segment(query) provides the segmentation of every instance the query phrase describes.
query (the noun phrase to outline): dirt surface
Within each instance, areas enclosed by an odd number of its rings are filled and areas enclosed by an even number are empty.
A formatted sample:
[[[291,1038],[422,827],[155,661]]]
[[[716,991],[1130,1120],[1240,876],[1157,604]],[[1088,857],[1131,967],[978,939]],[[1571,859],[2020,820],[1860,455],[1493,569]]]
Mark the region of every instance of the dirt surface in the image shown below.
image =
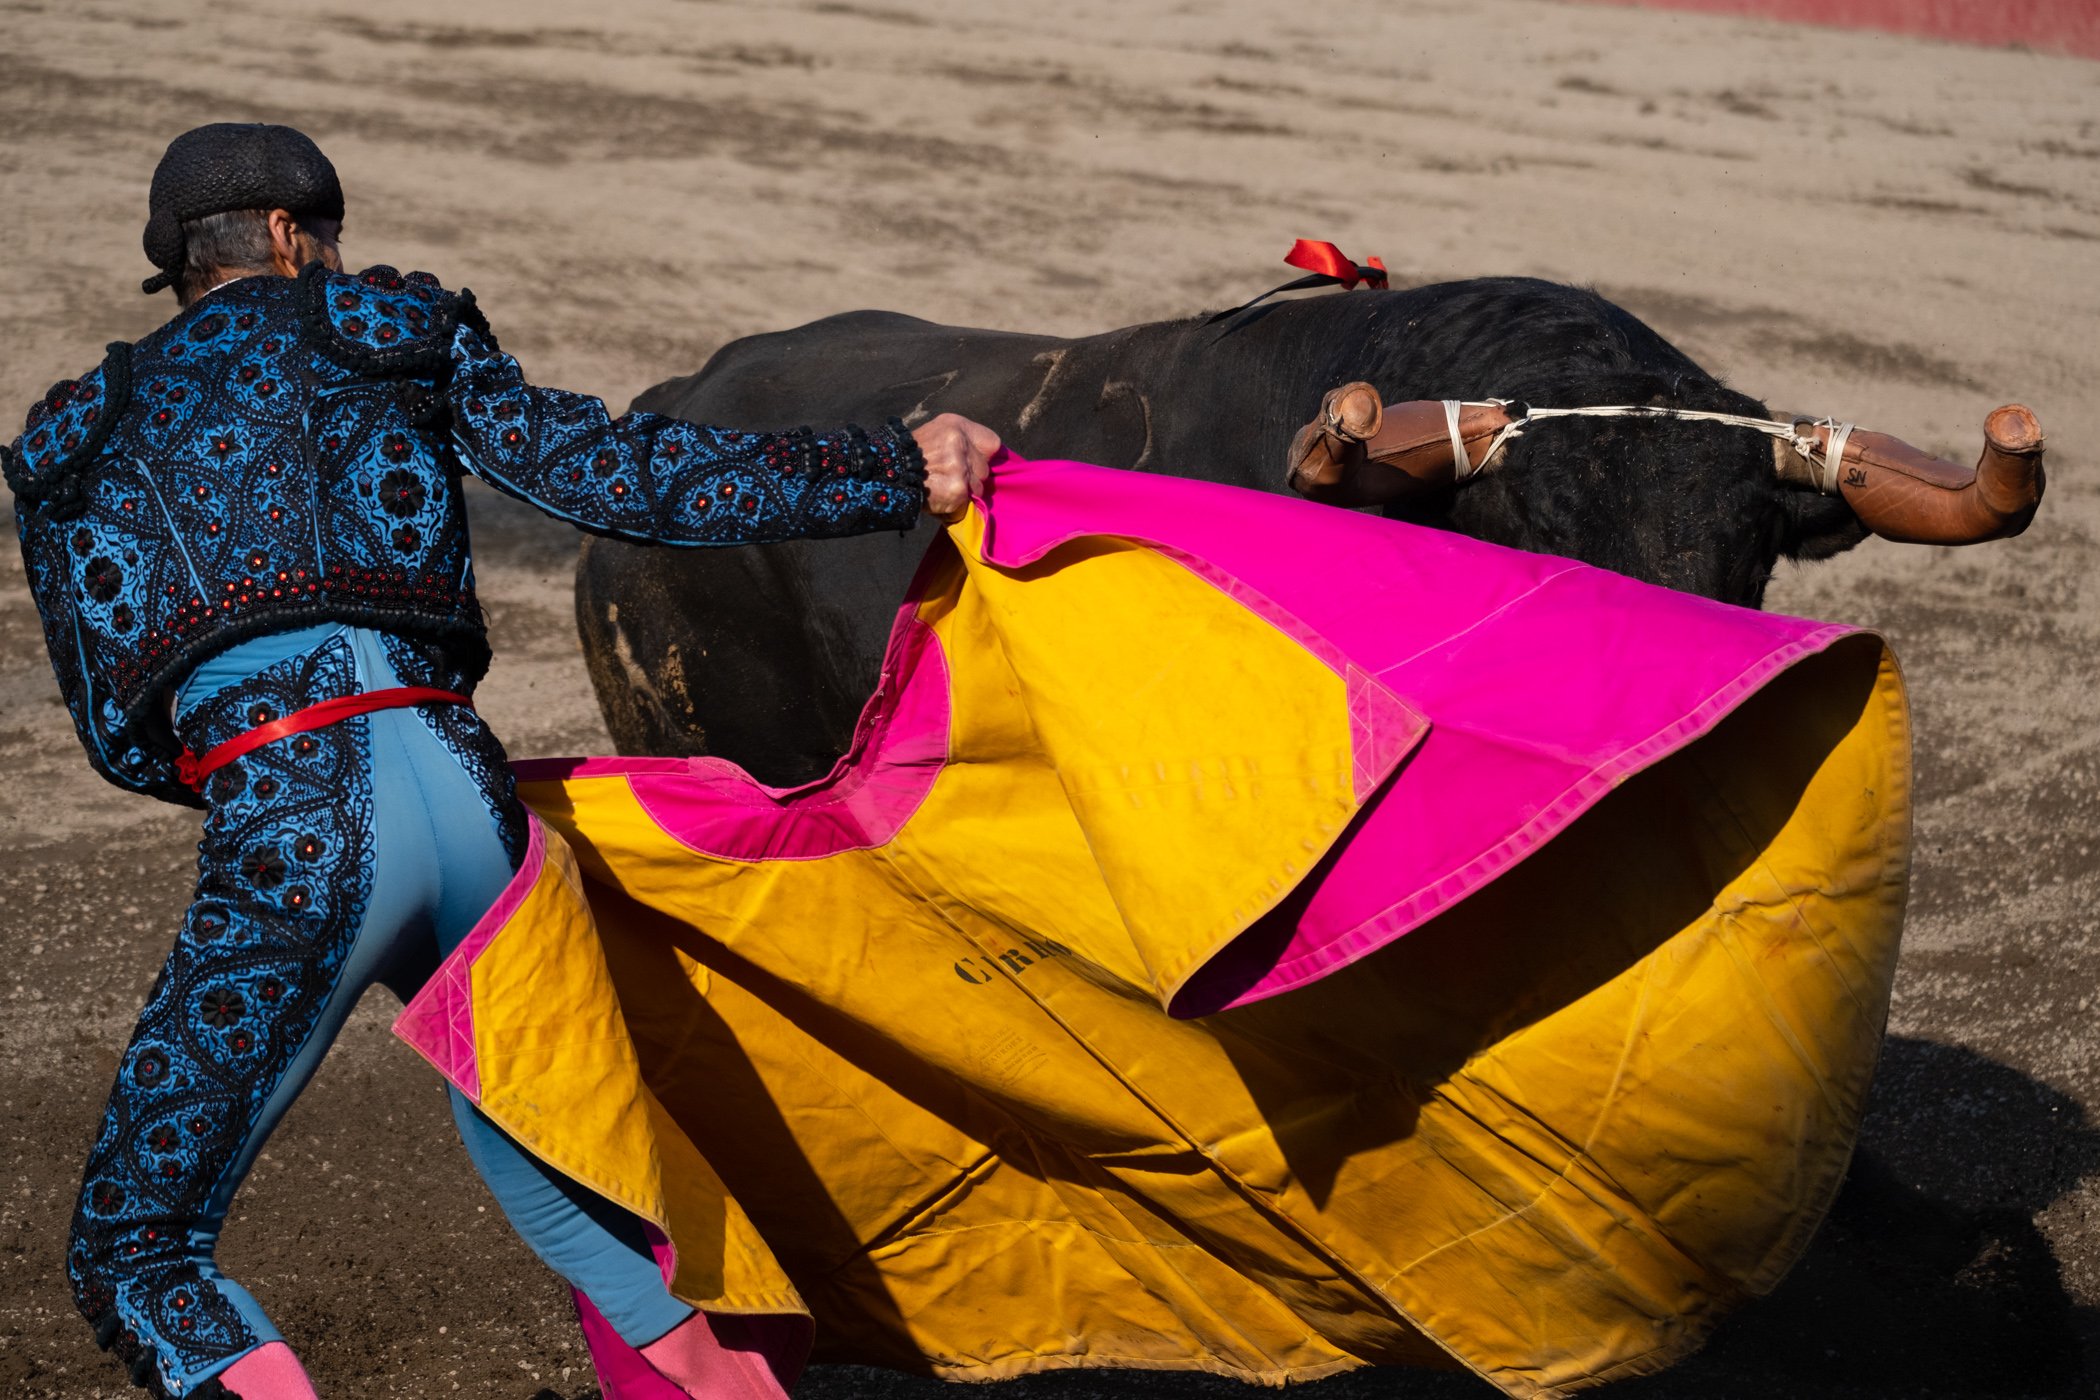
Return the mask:
[[[173,309],[136,294],[146,179],[170,136],[207,119],[294,121],[331,151],[351,199],[345,252],[470,284],[537,379],[624,400],[735,336],[860,306],[1068,335],[1230,303],[1284,278],[1276,259],[1301,234],[1384,256],[1400,280],[1517,272],[1595,283],[1742,386],[1781,406],[1836,412],[1966,460],[1987,409],[2015,397],[2036,407],[2052,439],[2050,500],[2025,538],[1964,552],[1870,543],[1836,563],[1782,573],[1772,607],[1885,628],[1908,666],[1919,734],[1918,872],[1889,1045],[1866,1137],[1886,1177],[1872,1210],[1835,1222],[1791,1280],[1673,1374],[1608,1392],[1638,1397],[1876,1397],[2100,1391],[2100,1045],[2095,1004],[2100,928],[2100,412],[2100,64],[1727,19],[1518,0],[1000,4],[489,0],[344,4],[0,3],[0,404],[16,406]],[[0,587],[0,1395],[62,1398],[129,1394],[72,1312],[61,1277],[62,1234],[106,1083],[186,899],[196,819],[96,783],[65,724],[11,549]],[[562,1291],[509,1234],[454,1143],[437,1080],[385,1030],[394,1006],[379,992],[364,1005],[237,1202],[222,1258],[271,1305],[329,1395],[584,1396],[591,1381]],[[571,535],[481,491],[472,502],[498,654],[483,708],[517,755],[604,748],[570,621]],[[1012,1395],[1245,1395],[1230,1383],[1068,1375],[1013,1383]],[[1314,1386],[1323,1397],[1489,1395],[1469,1377],[1382,1371]],[[936,1383],[835,1367],[811,1374],[805,1396],[927,1395]],[[1977,1213],[1952,1223],[1909,1187]]]

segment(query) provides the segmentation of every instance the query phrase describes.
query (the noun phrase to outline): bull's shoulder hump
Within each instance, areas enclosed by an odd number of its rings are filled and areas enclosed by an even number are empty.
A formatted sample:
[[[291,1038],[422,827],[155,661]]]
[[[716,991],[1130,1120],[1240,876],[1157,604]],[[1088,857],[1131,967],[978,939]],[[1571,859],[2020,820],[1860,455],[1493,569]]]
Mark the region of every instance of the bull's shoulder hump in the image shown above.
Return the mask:
[[[1291,339],[1366,335],[1381,341],[1421,335],[1424,327],[1458,328],[1481,340],[1535,335],[1552,328],[1607,327],[1632,318],[1593,289],[1521,275],[1462,279],[1387,290],[1359,290],[1270,304],[1250,312],[1243,330]],[[1266,325],[1254,319],[1273,306]]]
[[[895,311],[868,309],[840,313],[799,326],[742,337],[723,346],[708,363],[709,371],[778,356],[799,356],[819,353],[832,357],[891,353],[903,349],[918,351],[940,345],[987,347],[997,344],[1057,343],[1055,337],[938,323]]]
[[[801,325],[739,337],[722,345],[703,366],[701,374],[729,371],[781,357],[798,357],[813,353],[838,354],[852,352],[866,342],[880,342],[927,327],[933,324],[901,313],[876,310],[863,310],[840,313]]]
[[[748,384],[779,379],[795,383],[819,372],[834,378],[849,367],[848,378],[913,378],[966,361],[981,365],[1029,355],[1066,342],[1053,337],[946,325],[895,312],[870,310],[843,313],[791,328],[744,337],[723,345],[687,383]]]

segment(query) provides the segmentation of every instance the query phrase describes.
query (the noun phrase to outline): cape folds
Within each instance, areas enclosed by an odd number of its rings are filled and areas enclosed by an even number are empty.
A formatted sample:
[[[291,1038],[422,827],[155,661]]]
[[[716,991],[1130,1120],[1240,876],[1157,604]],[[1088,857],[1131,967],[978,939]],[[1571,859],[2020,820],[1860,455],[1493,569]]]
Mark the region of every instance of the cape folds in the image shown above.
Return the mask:
[[[928,552],[847,755],[820,781],[780,790],[715,757],[555,760],[517,765],[535,830],[513,883],[404,1011],[395,1029],[538,1159],[657,1225],[671,1290],[703,1309],[812,1316],[818,1356],[980,1380],[1075,1366],[1205,1370],[1277,1385],[1376,1362],[1459,1360],[1515,1397],[1552,1397],[1667,1365],[1743,1297],[1768,1291],[1800,1253],[1845,1172],[1889,1002],[1909,855],[1908,727],[1899,674],[1880,639],[1846,628],[1724,606],[1566,561],[1245,490],[1062,463],[1004,462],[989,493]]]

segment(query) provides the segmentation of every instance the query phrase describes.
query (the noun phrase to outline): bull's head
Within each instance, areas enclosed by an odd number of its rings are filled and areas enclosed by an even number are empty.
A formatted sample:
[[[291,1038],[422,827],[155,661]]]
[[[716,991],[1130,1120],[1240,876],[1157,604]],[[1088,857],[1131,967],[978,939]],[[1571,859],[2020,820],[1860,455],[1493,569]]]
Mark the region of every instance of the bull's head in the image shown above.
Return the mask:
[[[2018,535],[2032,519],[2044,490],[2043,437],[2035,416],[2022,405],[2001,407],[1986,418],[1984,452],[1974,470],[1930,457],[1898,439],[1823,420],[1769,418],[1759,414],[1695,412],[1645,405],[1539,409],[1493,402],[1410,401],[1387,406],[1372,384],[1358,382],[1329,391],[1318,415],[1300,430],[1289,449],[1288,484],[1312,500],[1406,512],[1409,504],[1451,500],[1451,492],[1487,480],[1515,454],[1506,450],[1524,428],[1551,420],[1653,418],[1676,424],[1675,430],[1738,434],[1750,461],[1768,461],[1775,521],[1769,550],[1743,567],[1723,568],[1711,560],[1673,561],[1599,557],[1592,561],[1734,602],[1756,604],[1775,558],[1818,559],[1840,552],[1870,533],[1903,543],[1966,544]],[[1585,558],[1603,551],[1521,527],[1510,542]],[[1770,435],[1770,455],[1765,454],[1747,428]],[[1490,539],[1510,532],[1475,528]]]

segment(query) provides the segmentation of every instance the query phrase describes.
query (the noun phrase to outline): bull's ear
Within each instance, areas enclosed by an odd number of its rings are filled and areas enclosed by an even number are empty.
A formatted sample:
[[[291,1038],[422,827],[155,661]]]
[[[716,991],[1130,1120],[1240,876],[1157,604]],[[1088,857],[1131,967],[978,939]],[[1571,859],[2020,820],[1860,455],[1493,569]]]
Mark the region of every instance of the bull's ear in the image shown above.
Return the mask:
[[[1843,498],[1800,489],[1782,489],[1780,495],[1782,536],[1778,553],[1783,557],[1802,562],[1826,560],[1855,546],[1870,533]]]

